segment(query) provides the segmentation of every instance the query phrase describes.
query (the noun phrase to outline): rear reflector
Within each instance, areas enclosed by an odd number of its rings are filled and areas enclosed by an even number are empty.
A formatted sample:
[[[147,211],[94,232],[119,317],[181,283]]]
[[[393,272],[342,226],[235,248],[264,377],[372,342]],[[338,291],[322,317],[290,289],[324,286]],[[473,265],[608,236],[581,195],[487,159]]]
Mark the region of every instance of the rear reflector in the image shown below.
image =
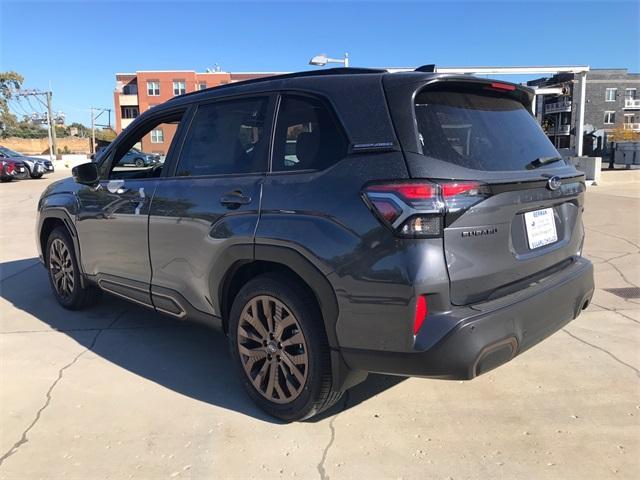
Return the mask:
[[[422,326],[425,319],[428,314],[428,308],[426,298],[425,296],[420,296],[417,298],[413,332],[416,336]]]
[[[394,204],[392,200],[382,199],[372,199],[371,202],[381,217],[388,222],[392,223],[401,215],[402,211]]]

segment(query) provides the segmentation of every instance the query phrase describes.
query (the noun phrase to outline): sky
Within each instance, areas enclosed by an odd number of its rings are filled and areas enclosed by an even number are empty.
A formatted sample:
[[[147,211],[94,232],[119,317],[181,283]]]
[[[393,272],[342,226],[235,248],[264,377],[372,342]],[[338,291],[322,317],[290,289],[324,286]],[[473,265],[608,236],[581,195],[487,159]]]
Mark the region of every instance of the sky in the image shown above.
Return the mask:
[[[348,51],[353,67],[405,67],[434,63],[440,66],[498,66],[587,64],[592,68],[627,68],[633,72],[640,72],[640,1],[537,1],[359,2],[283,2],[151,1],[52,1],[44,2],[0,0],[0,71],[15,70],[25,77],[23,88],[52,89],[53,107],[66,113],[68,123],[78,121],[88,125],[90,106],[112,108],[116,72],[132,72],[138,70],[204,70],[217,64],[225,71],[293,71],[310,69],[308,62],[313,55],[323,53],[338,57]],[[31,108],[23,102],[10,102],[18,114]]]

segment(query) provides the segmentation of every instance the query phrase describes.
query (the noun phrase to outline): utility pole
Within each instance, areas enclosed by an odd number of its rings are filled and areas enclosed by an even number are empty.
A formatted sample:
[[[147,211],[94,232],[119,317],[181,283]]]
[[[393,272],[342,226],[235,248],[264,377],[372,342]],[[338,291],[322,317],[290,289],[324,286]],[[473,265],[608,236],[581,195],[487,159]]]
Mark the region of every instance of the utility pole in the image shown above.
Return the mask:
[[[91,146],[91,153],[95,155],[95,124],[94,107],[91,107],[91,139],[92,137]]]
[[[96,141],[95,134],[95,127],[98,126],[111,128],[110,119],[111,109],[105,108],[95,107],[91,107],[91,120],[92,142],[92,152],[94,155],[96,150],[95,145]],[[108,112],[109,118],[109,125],[100,125],[96,124],[96,121],[104,112]],[[94,115],[96,111],[99,111],[98,115]]]
[[[58,151],[57,146],[57,138],[55,130],[55,122],[53,118],[52,109],[52,102],[51,104],[52,92],[50,91],[45,92],[46,96],[48,116],[48,120],[50,133],[50,137],[53,150],[53,155],[56,156]]]
[[[57,139],[55,129],[55,123],[53,118],[52,105],[51,101],[52,97],[52,91],[40,91],[33,89],[29,90],[19,91],[14,94],[18,97],[25,97],[32,96],[44,106],[47,110],[47,122],[48,138],[50,158],[53,160],[57,154]],[[40,97],[45,96],[46,101],[43,101]]]

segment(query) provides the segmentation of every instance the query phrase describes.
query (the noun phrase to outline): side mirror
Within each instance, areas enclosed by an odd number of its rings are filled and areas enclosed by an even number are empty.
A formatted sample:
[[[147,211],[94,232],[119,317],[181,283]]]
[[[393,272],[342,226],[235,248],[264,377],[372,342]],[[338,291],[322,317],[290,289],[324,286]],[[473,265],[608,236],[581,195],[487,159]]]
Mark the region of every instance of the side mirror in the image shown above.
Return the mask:
[[[80,184],[91,186],[95,186],[99,181],[99,175],[97,163],[89,162],[74,166],[72,170],[72,175],[75,181]]]

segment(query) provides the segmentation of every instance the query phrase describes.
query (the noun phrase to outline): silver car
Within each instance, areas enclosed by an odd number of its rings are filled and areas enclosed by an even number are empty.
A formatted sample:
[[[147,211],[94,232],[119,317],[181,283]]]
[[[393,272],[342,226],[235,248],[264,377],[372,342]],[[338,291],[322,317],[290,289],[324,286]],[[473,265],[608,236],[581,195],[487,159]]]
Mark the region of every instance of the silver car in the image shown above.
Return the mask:
[[[53,163],[49,160],[26,156],[20,153],[3,146],[0,146],[0,158],[3,158],[22,162],[27,169],[29,177],[36,179],[41,177],[46,173],[54,172],[54,168]]]

